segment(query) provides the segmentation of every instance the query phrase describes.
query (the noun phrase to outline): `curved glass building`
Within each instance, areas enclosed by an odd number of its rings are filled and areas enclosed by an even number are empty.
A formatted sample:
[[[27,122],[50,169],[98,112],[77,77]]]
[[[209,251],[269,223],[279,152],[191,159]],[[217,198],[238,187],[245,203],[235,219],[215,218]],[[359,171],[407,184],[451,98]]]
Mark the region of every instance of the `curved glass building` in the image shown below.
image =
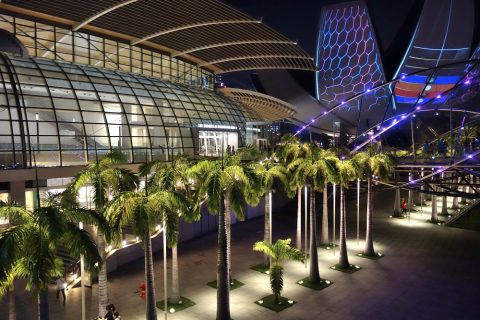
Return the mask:
[[[2,53],[0,57],[0,164],[5,167],[19,166],[26,167],[34,165],[45,166],[58,166],[82,164],[99,156],[114,148],[122,149],[130,163],[143,162],[147,159],[167,159],[176,154],[215,156],[229,145],[235,147],[245,144],[246,122],[258,120],[258,116],[235,102],[217,93],[141,75],[83,65],[37,58],[22,58]]]

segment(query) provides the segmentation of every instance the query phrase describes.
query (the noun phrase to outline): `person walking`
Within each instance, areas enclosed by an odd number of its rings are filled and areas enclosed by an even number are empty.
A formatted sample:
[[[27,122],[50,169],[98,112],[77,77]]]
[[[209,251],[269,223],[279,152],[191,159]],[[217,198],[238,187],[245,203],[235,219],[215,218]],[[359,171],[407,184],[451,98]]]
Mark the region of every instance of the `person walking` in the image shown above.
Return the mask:
[[[407,214],[408,206],[407,202],[406,202],[405,198],[402,198],[401,204],[402,214],[405,215]]]
[[[56,298],[58,301],[59,297],[60,292],[61,293],[63,297],[63,304],[65,304],[66,300],[66,296],[65,292],[66,288],[66,284],[63,278],[59,277],[58,277],[56,281]]]
[[[110,304],[106,306],[106,309],[107,311],[103,318],[106,320],[115,320],[115,306],[112,304]]]
[[[423,145],[423,153],[426,158],[430,157],[429,156],[429,143],[427,139]]]

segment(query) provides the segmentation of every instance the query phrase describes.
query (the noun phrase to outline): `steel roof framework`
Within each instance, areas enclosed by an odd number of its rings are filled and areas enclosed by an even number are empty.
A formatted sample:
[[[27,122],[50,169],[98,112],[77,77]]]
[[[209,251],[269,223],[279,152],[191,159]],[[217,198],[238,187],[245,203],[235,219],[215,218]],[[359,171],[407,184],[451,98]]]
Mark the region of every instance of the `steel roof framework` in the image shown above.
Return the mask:
[[[299,47],[297,43],[291,40],[264,24],[261,19],[256,19],[217,0],[184,0],[168,1],[146,0],[85,0],[81,1],[69,0],[5,0],[0,3],[0,9],[53,20],[59,23],[70,25],[73,30],[101,32],[115,37],[119,37],[133,45],[139,44],[164,49],[174,57],[181,57],[199,64],[216,73],[221,73],[257,69],[285,69],[316,70],[314,62],[310,56]]]

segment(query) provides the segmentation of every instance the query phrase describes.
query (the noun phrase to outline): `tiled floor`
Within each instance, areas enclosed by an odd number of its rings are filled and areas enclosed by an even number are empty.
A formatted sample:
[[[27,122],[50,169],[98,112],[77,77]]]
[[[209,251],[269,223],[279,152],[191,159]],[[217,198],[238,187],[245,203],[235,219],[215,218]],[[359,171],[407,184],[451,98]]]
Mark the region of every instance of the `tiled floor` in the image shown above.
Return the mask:
[[[261,256],[251,250],[252,244],[262,237],[263,219],[256,219],[235,225],[232,232],[232,264],[234,277],[245,283],[245,286],[231,292],[231,314],[234,319],[404,319],[478,319],[480,314],[478,303],[480,292],[479,266],[480,262],[480,233],[430,224],[423,222],[430,217],[430,213],[412,213],[411,219],[390,219],[393,203],[393,194],[383,192],[374,196],[375,223],[374,238],[377,250],[385,254],[378,262],[354,256],[363,249],[364,223],[364,210],[361,211],[361,239],[358,245],[356,239],[356,214],[355,201],[347,201],[347,212],[349,225],[348,242],[350,262],[362,266],[361,270],[354,274],[346,274],[328,269],[338,260],[338,252],[319,249],[319,260],[321,276],[335,282],[332,286],[319,292],[294,284],[309,273],[301,263],[287,263],[285,269],[285,286],[283,295],[298,302],[293,307],[277,314],[252,302],[269,294],[268,276],[249,270],[250,266],[261,262]],[[216,234],[211,234],[179,246],[179,257],[182,294],[196,302],[196,306],[181,312],[167,315],[171,319],[215,319],[216,301],[216,291],[204,284],[216,278]],[[144,302],[135,292],[139,283],[143,280],[143,260],[139,260],[110,275],[110,298],[126,320],[145,319]],[[0,319],[19,320],[35,319],[35,301],[18,286],[12,297],[3,299],[0,304]],[[51,319],[81,319],[80,308],[80,288],[69,291],[65,307],[55,300],[55,295],[53,287],[50,296]],[[274,238],[294,237],[295,209],[290,212],[276,213],[274,220]],[[161,254],[157,254],[155,261],[157,300],[163,299],[163,267]],[[87,319],[93,319],[96,309],[96,285],[91,289],[87,289]],[[164,315],[158,310],[160,320]],[[441,208],[441,199],[439,199],[439,213]]]

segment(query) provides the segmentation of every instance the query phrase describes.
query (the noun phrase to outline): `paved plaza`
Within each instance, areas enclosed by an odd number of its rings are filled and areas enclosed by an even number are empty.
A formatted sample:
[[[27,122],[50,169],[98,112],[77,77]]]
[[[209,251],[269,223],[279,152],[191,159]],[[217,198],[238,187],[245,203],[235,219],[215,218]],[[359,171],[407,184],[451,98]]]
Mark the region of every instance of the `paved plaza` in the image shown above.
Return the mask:
[[[390,219],[394,194],[384,192],[374,195],[375,229],[374,237],[377,250],[386,256],[378,261],[364,259],[356,256],[363,248],[364,224],[363,209],[361,219],[361,241],[357,244],[356,236],[356,214],[355,201],[347,201],[348,227],[348,245],[350,262],[361,266],[362,270],[353,274],[347,274],[329,269],[338,260],[338,252],[319,249],[320,272],[322,277],[335,282],[332,286],[321,291],[316,291],[297,285],[296,281],[308,275],[308,269],[301,263],[287,263],[285,269],[286,275],[283,295],[297,302],[294,306],[279,313],[274,312],[257,305],[252,302],[270,294],[268,276],[249,269],[252,265],[262,262],[261,255],[251,250],[252,244],[262,238],[263,218],[258,218],[232,226],[232,264],[234,277],[246,284],[242,287],[231,292],[231,314],[234,319],[456,319],[478,319],[479,314],[478,301],[480,294],[480,282],[478,275],[480,260],[480,233],[472,231],[434,225],[425,222],[429,217],[429,207],[424,207],[425,213],[414,212],[409,219]],[[174,314],[168,314],[168,319],[215,319],[216,301],[216,291],[205,284],[216,278],[216,234],[211,234],[179,245],[180,278],[182,295],[196,302],[196,306]],[[138,284],[143,281],[143,260],[138,260],[109,275],[110,301],[115,304],[125,320],[145,319],[144,310],[145,301],[136,294]],[[19,288],[9,297],[3,299],[0,305],[0,318],[12,320],[35,319],[35,300]],[[53,286],[50,290],[50,310],[52,319],[81,319],[80,306],[80,289],[76,288],[68,292],[66,305],[56,301]],[[294,237],[295,209],[288,212],[276,212],[274,220],[274,238]],[[155,260],[157,300],[163,299],[163,267],[161,253],[157,253]],[[87,319],[93,319],[96,309],[96,285],[87,290]],[[159,319],[165,317],[159,309]]]

